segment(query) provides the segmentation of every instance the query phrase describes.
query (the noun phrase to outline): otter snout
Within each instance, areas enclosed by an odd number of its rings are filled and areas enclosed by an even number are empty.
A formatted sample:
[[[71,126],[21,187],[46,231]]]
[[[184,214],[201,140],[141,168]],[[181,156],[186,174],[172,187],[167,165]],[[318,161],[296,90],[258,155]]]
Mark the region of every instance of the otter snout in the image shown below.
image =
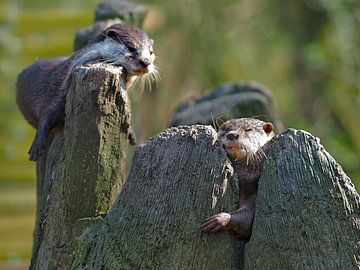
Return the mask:
[[[142,59],[139,59],[139,62],[142,67],[147,68],[152,62],[150,59],[146,58]]]
[[[239,134],[235,133],[230,133],[226,134],[226,137],[227,139],[232,141],[233,140],[237,140],[239,138]]]

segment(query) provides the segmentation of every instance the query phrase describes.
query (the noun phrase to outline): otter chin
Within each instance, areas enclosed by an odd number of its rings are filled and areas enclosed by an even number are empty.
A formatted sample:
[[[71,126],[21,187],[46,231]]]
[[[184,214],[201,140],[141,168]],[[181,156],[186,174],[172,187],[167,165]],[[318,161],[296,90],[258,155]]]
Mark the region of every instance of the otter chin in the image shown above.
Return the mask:
[[[226,122],[219,128],[218,133],[218,137],[229,157],[233,162],[241,162],[245,160],[248,162],[251,159],[257,158],[257,155],[261,155],[262,153],[261,147],[267,142],[274,136],[273,127],[272,123],[250,118],[242,118],[240,119],[236,119],[230,120]]]
[[[246,150],[242,148],[238,145],[234,145],[236,146],[227,146],[226,145],[225,150],[229,158],[233,161],[240,161],[246,158],[247,154]]]
[[[257,194],[258,182],[260,175],[261,164],[266,159],[265,150],[265,145],[274,137],[274,128],[272,124],[268,122],[264,122],[253,118],[241,118],[227,121],[218,129],[218,138],[232,163],[236,175],[239,182],[240,191],[239,198],[239,206],[237,210],[231,213],[221,212],[210,217],[201,225],[201,231],[205,233],[211,233],[223,230],[230,230],[234,232],[237,237],[248,240],[251,235],[252,230],[252,226],[255,210],[255,203]]]
[[[154,63],[155,59],[155,55],[153,49],[153,40],[149,38],[145,32],[136,27],[125,24],[114,24],[107,28],[90,41],[87,46],[75,52],[71,55],[67,57],[62,57],[42,59],[35,62],[20,73],[17,79],[17,102],[21,111],[28,122],[37,129],[36,134],[29,152],[29,160],[37,160],[42,154],[50,131],[55,128],[62,125],[65,120],[65,109],[66,97],[69,90],[72,76],[74,69],[82,65],[102,63],[122,67],[122,77],[125,81],[125,90],[130,89],[135,82],[144,80],[150,86],[151,82],[158,79],[157,70]]]

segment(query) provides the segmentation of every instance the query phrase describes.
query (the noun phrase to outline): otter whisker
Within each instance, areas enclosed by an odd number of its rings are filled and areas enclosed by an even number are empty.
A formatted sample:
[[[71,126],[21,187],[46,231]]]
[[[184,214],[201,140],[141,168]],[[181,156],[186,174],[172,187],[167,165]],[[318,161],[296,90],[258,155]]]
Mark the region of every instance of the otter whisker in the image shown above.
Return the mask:
[[[211,111],[211,116],[212,126],[216,129],[220,128],[219,127],[218,123],[215,122],[215,119],[212,112]]]
[[[130,88],[134,80],[138,81],[135,74],[139,74],[143,75],[143,66],[139,64],[139,59],[138,55],[150,55],[149,64],[154,66],[154,71],[151,71],[149,75],[144,77],[144,83],[150,88],[151,82],[159,79],[158,70],[154,62],[156,60],[154,54],[151,54],[152,48],[152,42],[145,32],[136,27],[121,23],[119,24],[114,24],[99,33],[83,48],[74,52],[71,56],[39,60],[34,63],[23,71],[18,77],[17,84],[17,95],[19,106],[25,117],[37,130],[33,143],[29,152],[31,160],[37,160],[41,155],[44,143],[46,141],[49,131],[64,121],[64,106],[66,97],[70,87],[71,75],[74,69],[85,64],[108,64],[120,66],[124,69],[125,88]],[[34,113],[30,113],[29,106],[36,106]],[[136,48],[136,53],[131,52],[130,48]],[[37,100],[41,98],[38,103],[33,104],[33,100]],[[41,66],[46,66],[50,68],[42,69]],[[46,125],[40,124],[45,121]],[[111,36],[107,35],[112,32]]]

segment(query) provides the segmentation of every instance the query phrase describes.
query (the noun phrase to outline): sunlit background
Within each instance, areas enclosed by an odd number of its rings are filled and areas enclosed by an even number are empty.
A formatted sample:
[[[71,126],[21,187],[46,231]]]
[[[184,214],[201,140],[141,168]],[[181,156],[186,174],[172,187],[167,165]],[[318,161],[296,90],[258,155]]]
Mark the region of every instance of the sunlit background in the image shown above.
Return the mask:
[[[190,97],[200,95],[216,85],[230,81],[257,81],[271,88],[279,115],[285,126],[306,130],[320,138],[323,145],[340,164],[360,191],[360,0],[275,0],[271,1],[249,0],[172,0],[141,1],[148,5],[150,9],[144,28],[155,41],[155,52],[158,56],[162,79],[157,89],[133,94],[134,123],[138,137],[143,141],[166,128],[171,114],[180,101]],[[27,152],[34,135],[34,130],[27,124],[18,110],[15,100],[15,82],[17,73],[38,58],[71,54],[75,30],[92,24],[97,0],[71,0],[54,1],[42,0],[0,0],[0,9],[0,269],[26,269],[30,258],[35,209],[35,164],[29,161]]]

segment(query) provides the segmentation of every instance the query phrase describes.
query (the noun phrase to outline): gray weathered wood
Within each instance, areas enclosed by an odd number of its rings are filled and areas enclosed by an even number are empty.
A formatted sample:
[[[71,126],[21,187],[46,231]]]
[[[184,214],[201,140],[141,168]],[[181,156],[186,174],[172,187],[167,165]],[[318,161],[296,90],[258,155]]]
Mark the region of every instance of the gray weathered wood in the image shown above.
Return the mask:
[[[360,197],[351,181],[332,157],[325,150],[318,140],[308,133],[291,129],[280,135],[271,145],[271,150],[264,164],[259,184],[255,218],[252,237],[245,250],[245,269],[360,269]]]
[[[121,70],[106,66],[92,66],[90,67],[81,67],[75,70],[71,86],[67,97],[65,125],[63,130],[57,134],[44,155],[38,161],[38,172],[39,191],[37,220],[31,269],[68,269],[63,264],[65,259],[72,251],[67,248],[68,241],[81,234],[83,228],[89,220],[106,214],[118,195],[124,179],[124,174],[126,151],[128,145],[127,132],[129,126],[130,114],[127,104],[126,92],[121,88]]]
[[[222,148],[216,140],[216,132],[209,126],[186,127],[171,128],[153,138],[144,144],[137,147],[133,161],[132,168],[118,201],[109,214],[101,223],[92,228],[73,243],[79,247],[73,259],[72,269],[77,269],[81,266],[87,269],[237,269],[240,262],[239,242],[229,231],[212,235],[202,235],[199,228],[205,218],[220,211],[232,211],[237,208],[237,202],[238,192],[237,185],[231,177],[232,169]]]
[[[183,126],[169,129],[137,147],[129,176],[117,200],[110,209],[118,192],[124,167],[123,146],[127,144],[128,115],[123,91],[119,91],[120,75],[110,68],[95,67],[77,69],[68,98],[64,131],[56,136],[51,144],[46,160],[46,166],[38,223],[37,240],[31,269],[243,269],[243,261],[245,256],[245,269],[356,269],[359,258],[359,197],[350,181],[343,173],[340,167],[326,152],[316,139],[307,133],[291,130],[284,133],[274,139],[261,175],[253,233],[243,255],[243,242],[236,239],[230,231],[207,235],[201,234],[199,228],[206,218],[221,211],[232,212],[237,208],[239,190],[230,164],[213,128],[209,126]]]

